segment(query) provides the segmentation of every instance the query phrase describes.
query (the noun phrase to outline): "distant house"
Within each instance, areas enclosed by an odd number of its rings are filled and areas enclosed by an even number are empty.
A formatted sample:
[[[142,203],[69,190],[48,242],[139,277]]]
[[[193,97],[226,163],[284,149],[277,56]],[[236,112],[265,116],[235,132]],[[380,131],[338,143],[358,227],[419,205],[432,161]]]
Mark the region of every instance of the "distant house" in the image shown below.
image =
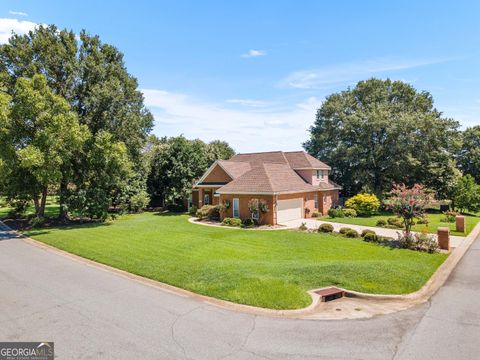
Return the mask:
[[[262,216],[261,223],[268,224],[277,224],[292,220],[310,217],[314,211],[324,214],[333,206],[338,204],[340,186],[329,180],[329,173],[332,168],[303,151],[288,152],[276,151],[269,152],[237,154],[229,160],[217,160],[194,185],[190,204],[199,207],[208,204],[216,205],[225,202],[231,205],[222,213],[222,218],[233,217],[244,219],[250,217],[248,206],[249,200],[254,198],[266,200],[270,211]]]

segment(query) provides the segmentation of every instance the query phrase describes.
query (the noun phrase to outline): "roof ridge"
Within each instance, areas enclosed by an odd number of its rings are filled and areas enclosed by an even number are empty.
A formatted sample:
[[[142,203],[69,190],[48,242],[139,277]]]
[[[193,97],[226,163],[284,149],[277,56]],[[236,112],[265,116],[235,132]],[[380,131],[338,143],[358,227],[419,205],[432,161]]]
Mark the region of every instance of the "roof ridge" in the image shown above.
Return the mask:
[[[242,153],[238,153],[233,156],[237,155],[241,155],[256,154],[271,153],[284,152],[280,150],[276,150],[274,151],[270,151],[256,152]]]
[[[269,185],[272,190],[273,190],[273,185],[269,174],[266,168],[265,167],[265,163],[262,163],[262,167],[266,175],[267,180]]]

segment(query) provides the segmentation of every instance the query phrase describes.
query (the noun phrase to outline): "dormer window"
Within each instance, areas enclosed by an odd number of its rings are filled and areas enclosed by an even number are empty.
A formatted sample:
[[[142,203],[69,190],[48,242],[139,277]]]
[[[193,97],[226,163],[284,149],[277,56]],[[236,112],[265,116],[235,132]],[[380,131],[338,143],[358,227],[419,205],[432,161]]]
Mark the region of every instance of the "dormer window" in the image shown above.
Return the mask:
[[[316,170],[316,177],[317,179],[321,179],[324,180],[326,175],[326,170]]]

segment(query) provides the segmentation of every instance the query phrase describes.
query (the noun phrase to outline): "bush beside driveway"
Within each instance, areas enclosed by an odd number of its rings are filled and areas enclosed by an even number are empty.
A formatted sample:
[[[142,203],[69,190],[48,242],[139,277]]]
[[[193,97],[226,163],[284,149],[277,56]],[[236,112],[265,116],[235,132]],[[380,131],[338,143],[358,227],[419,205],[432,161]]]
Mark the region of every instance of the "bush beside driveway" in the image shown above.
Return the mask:
[[[455,230],[455,222],[446,222],[442,221],[445,217],[445,215],[441,213],[428,213],[427,216],[429,220],[429,225],[421,224],[417,224],[412,227],[412,231],[420,232],[426,228],[429,233],[436,233],[438,227],[447,227],[451,230],[451,235],[460,236],[465,236],[469,234],[480,220],[480,214],[475,214],[465,215],[467,226],[466,233],[460,233]],[[346,224],[375,227],[378,220],[383,220],[387,221],[388,218],[395,218],[396,216],[391,213],[380,213],[382,214],[366,217],[345,217],[341,218],[337,217],[333,218],[326,216],[318,218],[319,220]],[[401,232],[401,229],[397,230]]]
[[[74,254],[136,274],[202,294],[239,303],[276,309],[292,309],[306,307],[311,300],[307,290],[324,286],[335,285],[357,291],[373,293],[404,294],[418,290],[446,258],[446,254],[427,254],[406,250],[392,249],[364,242],[359,239],[350,239],[335,235],[315,233],[311,234],[292,231],[248,231],[199,226],[188,222],[186,215],[162,215],[151,213],[125,216],[114,222],[105,224],[87,224],[78,226],[33,230],[25,234],[33,238]]]

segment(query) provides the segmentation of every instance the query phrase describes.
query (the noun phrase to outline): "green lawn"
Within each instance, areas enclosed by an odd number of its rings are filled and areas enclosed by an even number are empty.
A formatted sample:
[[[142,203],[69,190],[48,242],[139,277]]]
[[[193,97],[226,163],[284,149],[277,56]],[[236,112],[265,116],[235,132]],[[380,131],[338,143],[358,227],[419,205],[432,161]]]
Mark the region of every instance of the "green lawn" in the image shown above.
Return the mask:
[[[445,216],[441,213],[428,213],[429,225],[419,224],[413,226],[413,230],[420,232],[427,226],[428,233],[436,233],[438,227],[449,227],[451,231],[451,235],[455,235],[464,236],[468,235],[480,220],[480,214],[466,215],[466,219],[467,229],[466,233],[456,232],[455,223],[442,222],[442,220]],[[376,226],[377,221],[380,219],[386,220],[391,217],[396,217],[391,213],[382,213],[378,215],[369,217],[343,218],[331,218],[328,216],[320,217],[319,220],[325,221],[329,221],[347,224],[351,224],[367,226]]]
[[[162,215],[151,213],[124,216],[113,222],[104,224],[88,224],[71,227],[39,229],[26,232],[31,237],[64,250],[123,270],[206,295],[239,303],[277,309],[292,309],[306,307],[311,302],[306,290],[329,285],[336,285],[353,290],[372,293],[404,294],[418,290],[446,258],[446,254],[429,254],[405,250],[394,249],[364,242],[359,239],[348,239],[338,235],[312,234],[286,230],[276,231],[252,231],[207,227],[189,223],[186,215]]]
[[[55,196],[48,196],[45,209],[45,217],[54,217],[58,216],[59,212],[59,206],[57,200]],[[13,209],[6,205],[4,199],[0,199],[0,219],[8,218],[9,212]],[[32,215],[35,213],[35,209],[32,204],[28,209],[26,215]]]

